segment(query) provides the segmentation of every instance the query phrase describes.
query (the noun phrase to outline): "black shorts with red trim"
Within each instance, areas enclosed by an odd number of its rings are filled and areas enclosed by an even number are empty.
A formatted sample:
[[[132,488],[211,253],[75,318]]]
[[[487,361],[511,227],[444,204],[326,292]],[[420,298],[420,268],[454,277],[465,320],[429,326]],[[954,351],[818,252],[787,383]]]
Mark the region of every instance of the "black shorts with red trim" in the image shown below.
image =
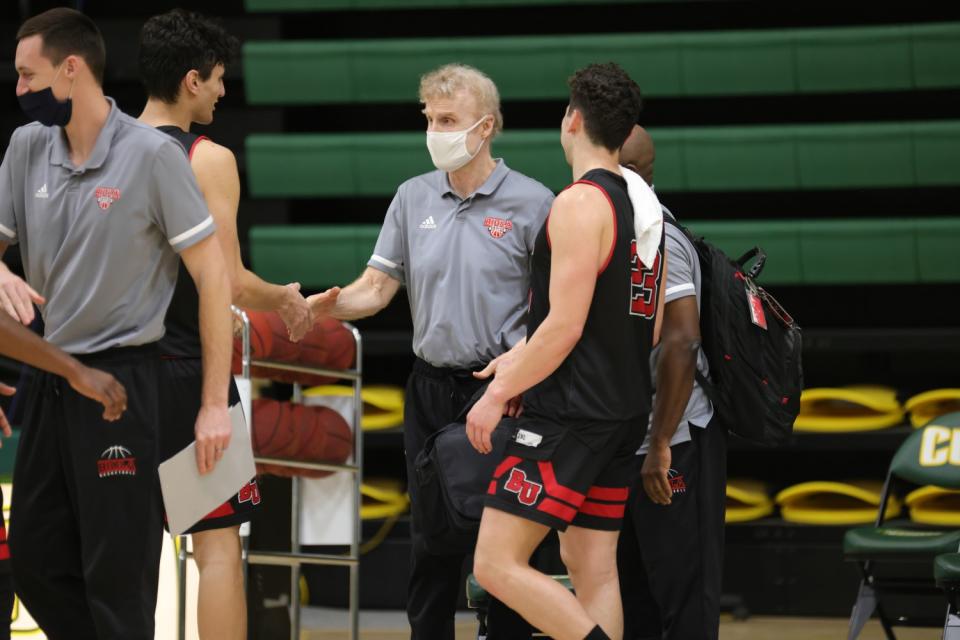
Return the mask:
[[[565,425],[545,419],[524,415],[509,427],[515,430],[514,439],[507,446],[504,459],[498,466],[490,483],[485,505],[563,531],[570,525],[591,529],[615,531],[620,529],[630,488],[637,473],[637,451],[646,432],[648,417],[644,415],[628,422],[609,422],[573,425]]]
[[[10,552],[8,543],[7,532],[5,524],[5,518],[0,512],[0,574],[6,574],[10,573]],[[0,506],[2,506],[4,498],[2,488],[0,486]]]
[[[201,405],[202,381],[202,365],[200,359],[188,358],[165,358],[162,363],[161,372],[162,387],[161,400],[160,460],[166,460],[193,442],[195,438],[194,429],[197,415]],[[232,527],[250,520],[258,512],[261,499],[256,477],[238,489],[239,492],[184,533]],[[231,407],[240,402],[239,392],[231,376],[228,403]]]

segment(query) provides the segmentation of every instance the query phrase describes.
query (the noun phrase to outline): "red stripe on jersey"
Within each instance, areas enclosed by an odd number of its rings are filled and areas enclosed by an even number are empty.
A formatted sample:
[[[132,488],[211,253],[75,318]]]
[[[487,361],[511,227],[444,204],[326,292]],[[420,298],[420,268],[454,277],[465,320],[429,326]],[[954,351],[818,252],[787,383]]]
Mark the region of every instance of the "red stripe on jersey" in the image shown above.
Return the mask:
[[[554,516],[568,523],[571,522],[576,515],[576,510],[570,507],[550,498],[545,498],[537,508],[539,510]]]
[[[0,561],[6,560],[10,559],[10,553],[8,545],[5,542],[0,545]]]
[[[228,516],[233,515],[235,511],[229,501],[223,504],[219,507],[211,512],[206,516],[202,519],[206,520]]]
[[[626,501],[629,495],[629,490],[626,488],[610,488],[594,486],[590,488],[586,496],[588,500],[597,500],[613,502],[622,502]]]
[[[489,485],[487,493],[490,495],[495,495],[497,492],[497,482],[495,481],[491,481]]]
[[[625,504],[605,504],[590,502],[584,502],[580,508],[578,513],[607,518],[623,518],[625,511]]]
[[[199,143],[204,140],[209,140],[209,138],[202,135],[195,139],[190,148],[188,152],[188,159],[191,160],[194,152],[198,144]]]
[[[521,458],[514,456],[507,456],[496,469],[494,473],[494,477],[495,479],[500,477],[507,471],[521,462]]]
[[[593,186],[601,191],[610,205],[613,218],[613,238],[608,256],[598,271],[598,276],[604,272],[612,259],[616,245],[618,228],[616,210],[611,198],[607,191],[601,185],[589,180],[580,180],[572,184],[585,184]]]
[[[538,466],[547,494],[577,507],[584,501],[585,497],[584,495],[561,485],[557,482],[553,467],[552,462],[548,461],[540,461]]]

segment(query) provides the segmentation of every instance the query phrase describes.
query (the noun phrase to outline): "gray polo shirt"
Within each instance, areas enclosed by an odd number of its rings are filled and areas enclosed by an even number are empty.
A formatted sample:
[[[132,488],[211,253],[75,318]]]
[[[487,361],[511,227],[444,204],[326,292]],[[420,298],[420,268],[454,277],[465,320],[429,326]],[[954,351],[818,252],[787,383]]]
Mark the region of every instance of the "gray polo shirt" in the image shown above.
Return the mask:
[[[671,224],[664,223],[667,273],[664,295],[665,304],[684,297],[695,296],[699,312],[701,301],[701,272],[698,254],[693,246],[682,232]],[[699,383],[695,380],[692,392],[684,414],[671,441],[670,446],[691,440],[690,425],[706,428],[713,416],[713,407]],[[704,353],[701,348],[698,353],[697,370],[709,379],[709,367]],[[651,354],[651,365],[656,383],[656,363],[659,352],[658,348]],[[638,454],[646,453],[649,443],[650,437],[649,431]],[[674,217],[667,208],[663,207],[664,216]]]
[[[70,160],[67,139],[61,127],[46,127],[34,122],[15,130],[0,167],[0,242],[19,244],[27,282],[47,299],[42,309],[46,339],[70,353],[91,353],[118,346],[133,346],[157,341],[163,336],[165,313],[171,299],[178,270],[178,253],[214,233],[215,227],[181,146],[173,138],[122,113],[110,98],[111,110],[85,165],[76,168]]]
[[[526,319],[530,279],[530,261],[536,236],[552,204],[553,194],[544,185],[511,169],[500,158],[488,179],[471,195],[463,200],[452,190],[445,172],[438,170],[412,178],[400,186],[388,210],[369,265],[397,279],[407,287],[414,327],[413,348],[415,355],[435,366],[464,368],[486,362],[508,350],[526,335]]]

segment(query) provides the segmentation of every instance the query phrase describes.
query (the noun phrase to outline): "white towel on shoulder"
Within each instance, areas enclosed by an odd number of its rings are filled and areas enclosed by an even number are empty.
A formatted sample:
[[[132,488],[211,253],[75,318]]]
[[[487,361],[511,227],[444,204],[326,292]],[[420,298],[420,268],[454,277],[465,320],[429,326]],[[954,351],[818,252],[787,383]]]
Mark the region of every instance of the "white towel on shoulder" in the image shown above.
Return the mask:
[[[634,231],[637,244],[637,255],[645,267],[652,267],[654,261],[661,242],[663,230],[663,212],[657,196],[641,176],[626,167],[620,166],[621,172],[627,183],[628,192],[634,211]]]

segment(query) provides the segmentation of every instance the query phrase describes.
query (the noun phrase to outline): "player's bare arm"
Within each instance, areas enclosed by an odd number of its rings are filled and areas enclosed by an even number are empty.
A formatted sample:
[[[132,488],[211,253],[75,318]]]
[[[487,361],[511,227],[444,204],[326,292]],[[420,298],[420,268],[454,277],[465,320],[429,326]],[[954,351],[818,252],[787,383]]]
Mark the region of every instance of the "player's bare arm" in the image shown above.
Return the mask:
[[[314,317],[321,315],[328,315],[341,320],[352,320],[375,315],[389,304],[400,288],[400,281],[382,271],[368,266],[360,277],[345,288],[333,287],[321,293],[311,296],[307,299]]]
[[[203,375],[202,405],[196,421],[197,459],[199,472],[203,474],[212,470],[229,444],[231,432],[231,422],[227,411],[228,389],[232,352],[232,339],[229,282],[220,246],[214,238],[208,237],[182,252],[181,257],[195,284],[200,298],[200,332],[202,347]]]
[[[19,325],[12,319],[0,313],[0,354],[63,377],[76,391],[104,405],[104,420],[116,421],[126,409],[127,399],[124,387],[112,376],[106,373],[88,368],[62,350],[47,342],[31,331]],[[7,386],[8,392],[4,395],[12,395],[13,389]],[[6,422],[1,417],[0,422]]]
[[[503,415],[507,402],[543,380],[557,369],[574,348],[583,331],[596,284],[596,276],[609,254],[614,237],[613,221],[609,204],[601,191],[589,185],[575,185],[557,196],[547,223],[551,247],[550,312],[516,357],[499,366],[496,377],[468,415],[467,432],[474,447],[483,454],[491,451],[491,434]]]
[[[300,291],[300,283],[292,283],[285,286],[268,283],[244,267],[241,258],[237,227],[237,214],[240,196],[240,184],[236,160],[232,150],[208,140],[203,140],[197,144],[192,157],[191,164],[199,186],[217,226],[216,236],[220,244],[230,281],[232,302],[244,308],[266,311],[277,311],[287,326],[291,339],[299,341],[312,325],[308,306]]]

